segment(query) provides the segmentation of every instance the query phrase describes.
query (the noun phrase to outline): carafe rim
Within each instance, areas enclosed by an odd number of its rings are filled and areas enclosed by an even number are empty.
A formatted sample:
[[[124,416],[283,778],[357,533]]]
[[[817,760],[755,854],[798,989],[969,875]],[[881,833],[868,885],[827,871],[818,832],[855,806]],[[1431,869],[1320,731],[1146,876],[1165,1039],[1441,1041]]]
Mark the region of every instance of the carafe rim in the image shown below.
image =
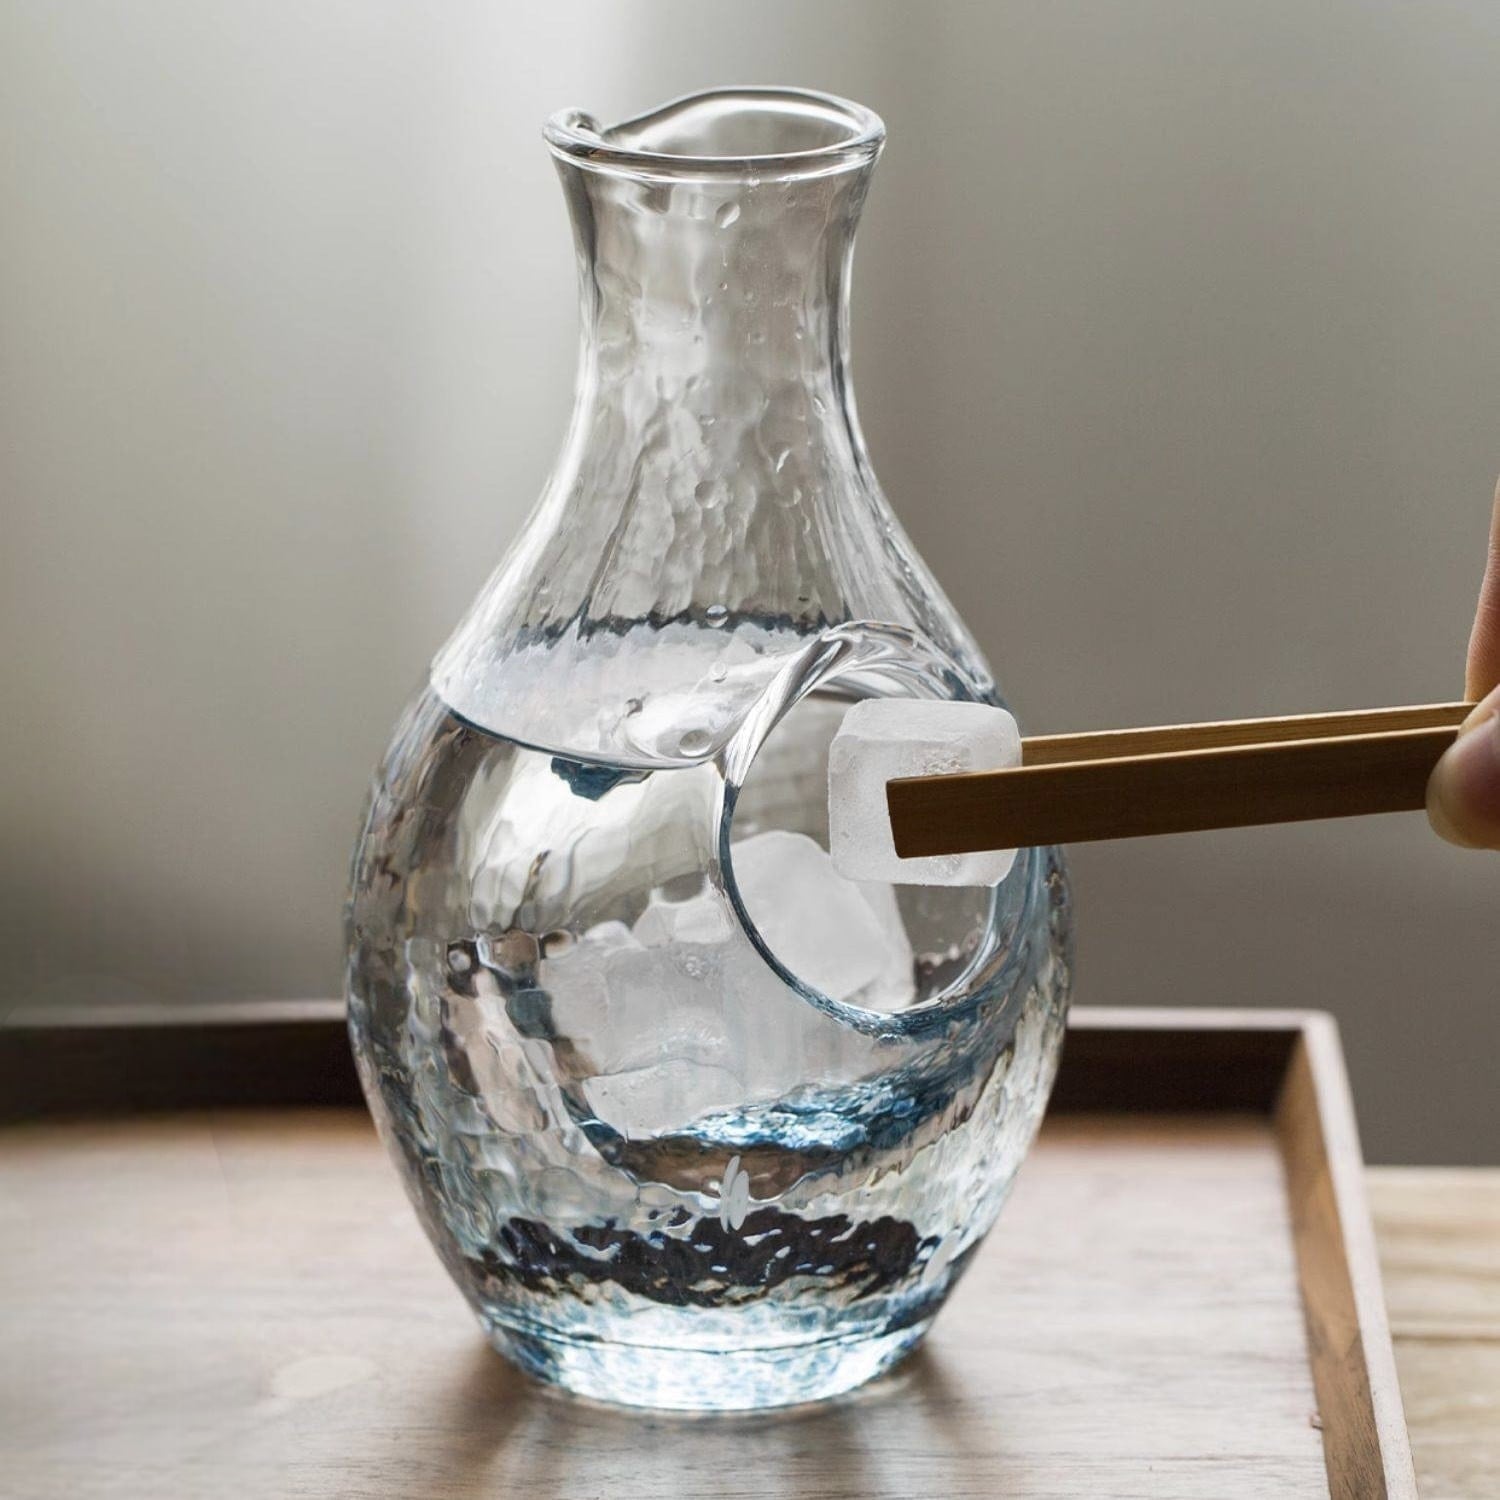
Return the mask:
[[[655,180],[740,179],[774,176],[784,179],[823,175],[870,165],[880,153],[886,134],[881,116],[862,104],[822,91],[766,86],[725,86],[686,93],[642,113],[610,125],[601,125],[591,113],[574,107],[558,111],[547,120],[542,134],[555,157],[586,169]],[[772,138],[784,128],[788,136],[820,132],[828,138],[814,145],[783,150],[756,149],[737,152],[687,148],[695,129],[706,138],[710,127],[736,112],[752,118],[762,137]]]

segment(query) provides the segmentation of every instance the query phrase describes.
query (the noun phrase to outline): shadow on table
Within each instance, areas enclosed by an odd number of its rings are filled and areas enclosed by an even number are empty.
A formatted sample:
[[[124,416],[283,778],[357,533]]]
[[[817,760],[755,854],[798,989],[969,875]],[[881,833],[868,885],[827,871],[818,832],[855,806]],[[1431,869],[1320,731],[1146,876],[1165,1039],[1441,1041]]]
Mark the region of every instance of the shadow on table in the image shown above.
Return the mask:
[[[893,1493],[893,1467],[904,1469],[919,1452],[960,1461],[969,1444],[940,1356],[922,1347],[891,1374],[847,1396],[819,1404],[751,1414],[684,1415],[613,1408],[565,1396],[526,1377],[485,1346],[478,1346],[447,1388],[438,1410],[415,1418],[421,1427],[423,1493],[460,1500],[521,1492],[541,1500],[606,1494],[612,1500],[673,1494],[818,1496],[819,1500]]]

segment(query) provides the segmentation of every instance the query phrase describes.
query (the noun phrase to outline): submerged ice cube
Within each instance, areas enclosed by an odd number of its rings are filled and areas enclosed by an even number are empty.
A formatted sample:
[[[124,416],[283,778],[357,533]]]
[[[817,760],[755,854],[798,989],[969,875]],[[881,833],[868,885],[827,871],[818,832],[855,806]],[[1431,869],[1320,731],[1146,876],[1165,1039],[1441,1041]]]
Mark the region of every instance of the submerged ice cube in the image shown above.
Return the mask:
[[[866,888],[838,873],[828,852],[806,834],[772,829],[731,846],[735,878],[746,908],[769,948],[787,969],[810,987],[833,998],[880,1009],[893,1009],[908,1002],[913,992],[913,953],[890,886]]]
[[[902,859],[895,852],[886,798],[886,783],[895,778],[1004,768],[1020,764],[1020,739],[1015,720],[1008,712],[992,705],[907,699],[872,699],[856,703],[846,715],[829,751],[829,807],[830,845],[834,867],[849,880],[954,886],[996,885],[1009,873],[1016,851],[1008,850]]]
[[[631,928],[616,919],[592,925],[570,943],[548,948],[538,979],[546,1000],[524,1000],[530,1062],[545,1081],[555,1110],[576,1112],[580,1097],[600,1126],[633,1140],[681,1129],[711,1113],[777,1099],[809,1077],[834,1077],[845,1065],[858,1069],[844,1024],[806,1000],[786,1009],[787,986],[750,939],[723,888],[706,883],[688,897],[670,898],[655,889]],[[891,886],[851,882],[837,873],[825,848],[805,834],[773,829],[731,844],[731,862],[747,910],[777,959],[808,988],[866,1009],[895,1010],[910,1004],[915,991],[915,957]]]
[[[711,1113],[780,1097],[808,1074],[832,1075],[848,1047],[840,1026],[817,1007],[804,1003],[768,1025],[787,989],[732,917],[724,894],[713,889],[681,902],[654,897],[627,937],[600,951],[587,941],[565,954],[554,976],[552,1013],[558,1032],[552,1066],[567,1070],[602,1125],[632,1138],[686,1128],[691,1121]]]
[[[717,943],[729,938],[732,928],[732,920],[725,900],[717,891],[709,890],[683,900],[668,900],[655,893],[631,930],[636,941],[647,948],[660,947],[670,943]]]
[[[889,1012],[903,1008],[911,1003],[915,995],[915,954],[899,905],[895,888],[888,883],[862,881],[855,884],[875,915],[877,923],[884,937],[884,956],[880,971],[868,985],[851,997],[851,1001],[867,1009]]]

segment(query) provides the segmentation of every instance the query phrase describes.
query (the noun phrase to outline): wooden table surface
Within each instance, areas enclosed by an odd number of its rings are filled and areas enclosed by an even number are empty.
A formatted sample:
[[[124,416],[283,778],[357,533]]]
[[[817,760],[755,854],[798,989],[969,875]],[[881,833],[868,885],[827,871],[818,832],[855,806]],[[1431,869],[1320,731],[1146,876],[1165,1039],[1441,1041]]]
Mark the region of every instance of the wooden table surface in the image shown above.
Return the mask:
[[[1368,1177],[1400,1381],[1422,1500],[1485,1500],[1500,1496],[1500,1169],[1371,1168]]]
[[[453,1482],[424,1490],[456,1497],[505,1492],[504,1465],[524,1460],[533,1493],[586,1492],[548,1484],[538,1462],[592,1463],[586,1494],[650,1495],[616,1460],[634,1454],[650,1421],[540,1398],[481,1346],[421,1239],[361,1114],[328,1111],[282,1127],[262,1116],[214,1116],[187,1130],[172,1121],[24,1128],[0,1162],[0,1308],[0,1495],[198,1496],[220,1471],[240,1474],[239,1493],[305,1497],[408,1494],[425,1452]],[[1155,1454],[1130,1496],[1324,1493],[1306,1368],[1281,1356],[1301,1319],[1294,1295],[1282,1297],[1289,1272],[1258,1233],[1279,1215],[1280,1175],[1266,1126],[1251,1120],[1205,1122],[1189,1142],[1175,1124],[1092,1127],[1083,1117],[1051,1124],[1009,1216],[1018,1231],[990,1266],[1007,1266],[1007,1338],[1056,1390],[985,1386],[985,1276],[964,1283],[970,1316],[941,1324],[940,1354],[904,1366],[907,1397],[895,1407],[857,1401],[797,1425],[775,1456],[743,1425],[723,1441],[713,1494],[766,1494],[769,1464],[776,1492],[830,1495],[827,1484],[808,1485],[835,1438],[874,1467],[847,1494],[911,1494],[905,1479],[1000,1452],[1011,1496],[1052,1497],[1057,1443],[1078,1463]],[[1369,1174],[1403,1395],[1423,1500],[1500,1498],[1500,1170],[1384,1169]],[[1144,1306],[1171,1300],[1188,1325],[1222,1337],[1237,1359],[1188,1358],[1170,1327],[1134,1325],[1101,1268],[1104,1243],[1141,1271]],[[1044,1286],[1057,1260],[1078,1292],[1076,1328],[1048,1313],[1035,1329],[1027,1321],[1027,1287]],[[401,1396],[402,1432],[370,1432],[383,1381]],[[998,1448],[979,1441],[996,1408],[1026,1417]],[[1180,1462],[1184,1442],[1220,1456],[1201,1474]],[[312,1273],[332,1255],[345,1296],[329,1306],[330,1284]],[[286,1346],[286,1319],[320,1335],[301,1351]],[[1229,1447],[1248,1421],[1262,1435],[1256,1452]],[[1195,1272],[1206,1264],[1234,1283],[1233,1297]],[[962,1492],[993,1495],[992,1472]],[[145,1152],[154,1164],[147,1189],[136,1169]],[[1060,1421],[1057,1389],[1076,1397]]]

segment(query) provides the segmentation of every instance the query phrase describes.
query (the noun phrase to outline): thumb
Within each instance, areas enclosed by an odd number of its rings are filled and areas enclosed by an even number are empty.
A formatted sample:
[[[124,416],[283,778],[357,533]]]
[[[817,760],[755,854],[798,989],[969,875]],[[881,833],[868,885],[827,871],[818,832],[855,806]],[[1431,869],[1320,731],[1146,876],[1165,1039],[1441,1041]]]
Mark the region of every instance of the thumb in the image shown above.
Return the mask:
[[[1427,787],[1427,811],[1434,830],[1449,841],[1470,847],[1500,848],[1500,548],[1500,489],[1497,485],[1487,561],[1468,649],[1465,692],[1470,700],[1482,699],[1460,729],[1458,738],[1436,765]]]
[[[1427,812],[1433,828],[1452,843],[1475,848],[1500,848],[1500,687],[1495,688],[1477,707],[1461,727],[1457,741],[1446,751],[1434,769],[1427,788]]]
[[[1466,680],[1466,695],[1471,701],[1480,699],[1500,681],[1500,485],[1497,485],[1492,515],[1487,562],[1468,648]]]

